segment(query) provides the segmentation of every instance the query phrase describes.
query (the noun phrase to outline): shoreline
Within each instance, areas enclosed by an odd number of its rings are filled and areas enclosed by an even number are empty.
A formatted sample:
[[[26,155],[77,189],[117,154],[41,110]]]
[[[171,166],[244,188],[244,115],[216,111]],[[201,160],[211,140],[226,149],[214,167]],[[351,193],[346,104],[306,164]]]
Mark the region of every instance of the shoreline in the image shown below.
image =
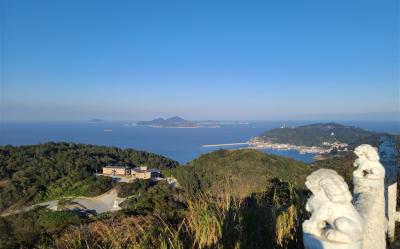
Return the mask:
[[[331,152],[331,148],[326,149],[321,147],[313,146],[301,146],[289,144],[285,144],[265,143],[249,143],[250,145],[249,149],[250,148],[255,149],[266,149],[287,150],[295,150],[299,152],[301,154],[307,154],[305,153],[312,154],[325,154]]]
[[[308,146],[304,146],[289,144],[285,144],[273,143],[255,140],[253,139],[248,140],[250,141],[244,142],[233,143],[217,144],[210,144],[202,145],[202,147],[222,147],[242,145],[249,145],[246,147],[240,149],[255,149],[260,150],[264,149],[285,150],[293,150],[297,151],[301,154],[315,154],[319,155],[326,154],[330,153],[336,147],[330,147]],[[346,149],[343,150],[346,151]]]
[[[254,137],[249,140],[249,144],[253,146],[251,147],[258,148],[262,148],[260,149],[267,148],[275,149],[290,150],[296,150],[300,152],[300,154],[311,153],[320,155],[323,154],[327,154],[334,150],[341,151],[348,151],[348,144],[344,143],[341,143],[337,141],[333,143],[323,142],[322,145],[324,146],[311,146],[299,145],[279,143],[273,143],[269,141],[264,140],[259,137]]]

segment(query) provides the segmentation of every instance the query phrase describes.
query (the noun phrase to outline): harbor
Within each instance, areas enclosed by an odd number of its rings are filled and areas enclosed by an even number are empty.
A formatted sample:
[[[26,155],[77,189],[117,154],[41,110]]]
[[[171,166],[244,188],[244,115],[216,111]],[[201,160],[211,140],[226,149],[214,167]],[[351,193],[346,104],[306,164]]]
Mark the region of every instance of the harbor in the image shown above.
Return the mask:
[[[208,144],[201,146],[205,148],[210,147],[225,147],[236,146],[247,145],[251,149],[259,149],[263,150],[263,149],[286,150],[295,150],[302,154],[308,153],[319,154],[325,154],[330,152],[334,149],[337,149],[339,151],[347,151],[347,144],[343,143],[339,143],[337,142],[332,144],[326,143],[324,147],[318,146],[302,146],[290,144],[284,144],[267,142],[262,140],[258,138],[253,138],[246,142],[231,143],[215,144]]]

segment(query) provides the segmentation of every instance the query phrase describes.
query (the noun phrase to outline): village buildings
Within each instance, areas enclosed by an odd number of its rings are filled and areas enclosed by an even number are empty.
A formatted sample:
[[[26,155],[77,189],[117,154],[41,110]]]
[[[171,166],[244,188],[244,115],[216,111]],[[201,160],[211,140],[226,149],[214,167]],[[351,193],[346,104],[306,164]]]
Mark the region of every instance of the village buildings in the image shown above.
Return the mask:
[[[134,168],[128,166],[108,165],[104,167],[103,168],[103,175],[106,176],[121,176],[136,179],[155,179],[161,176],[161,171],[158,169],[148,169],[147,166],[134,167]]]

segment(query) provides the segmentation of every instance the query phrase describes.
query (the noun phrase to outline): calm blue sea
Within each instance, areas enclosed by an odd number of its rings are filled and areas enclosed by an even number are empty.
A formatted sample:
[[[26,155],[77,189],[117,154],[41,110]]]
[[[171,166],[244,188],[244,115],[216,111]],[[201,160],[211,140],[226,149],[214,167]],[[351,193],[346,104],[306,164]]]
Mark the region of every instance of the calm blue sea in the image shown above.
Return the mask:
[[[133,122],[124,122],[101,122],[97,123],[83,122],[4,122],[0,123],[0,145],[27,145],[47,142],[50,141],[63,141],[90,144],[113,146],[124,148],[130,148],[152,152],[166,156],[176,160],[182,163],[186,163],[200,155],[219,148],[215,147],[207,148],[201,146],[205,144],[215,144],[244,142],[253,137],[269,129],[280,127],[284,123],[288,126],[295,126],[317,122],[315,121],[283,121],[251,122],[247,124],[224,125],[220,128],[213,129],[208,128],[188,129],[155,128],[131,125]],[[369,130],[396,133],[400,133],[400,122],[394,122],[344,121],[339,123],[361,127]],[[301,154],[296,151],[289,150],[283,151],[268,149],[264,152],[291,157],[306,162],[312,162],[314,154]],[[234,149],[239,147],[224,147],[227,149],[231,148]]]

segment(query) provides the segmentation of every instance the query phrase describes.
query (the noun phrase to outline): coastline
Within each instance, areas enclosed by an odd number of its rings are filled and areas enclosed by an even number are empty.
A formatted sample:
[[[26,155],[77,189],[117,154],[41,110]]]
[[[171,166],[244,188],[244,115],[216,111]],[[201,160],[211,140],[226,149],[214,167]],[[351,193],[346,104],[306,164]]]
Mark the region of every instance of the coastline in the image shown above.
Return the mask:
[[[250,139],[248,143],[250,144],[252,148],[258,149],[263,149],[268,148],[282,150],[296,150],[300,152],[300,154],[310,153],[322,155],[320,154],[327,154],[331,152],[332,150],[343,151],[348,151],[348,144],[344,143],[341,143],[337,141],[333,143],[324,142],[323,145],[325,146],[314,146],[296,145],[292,144],[274,143],[267,141],[266,141],[259,137],[255,137]]]
[[[255,149],[260,150],[265,149],[286,150],[295,150],[299,152],[301,154],[311,153],[316,154],[324,154],[328,153],[333,149],[331,148],[325,148],[314,146],[309,147],[307,146],[300,146],[289,144],[280,144],[261,142],[255,142],[249,141],[247,142],[230,143],[220,144],[206,144],[201,146],[204,147],[224,147],[231,146],[244,145],[248,145],[248,147],[242,148],[240,149]]]
[[[249,144],[249,148],[256,149],[266,149],[287,150],[294,150],[299,151],[300,154],[310,153],[317,154],[325,154],[331,152],[332,148],[325,148],[314,146],[308,147],[310,146],[301,146],[289,144],[266,143],[265,142],[261,143],[261,142],[254,143],[250,142]]]
[[[343,144],[339,143],[324,147],[316,146],[303,146],[290,144],[286,144],[266,142],[262,140],[257,138],[253,138],[246,142],[231,143],[223,144],[206,144],[201,147],[222,147],[226,146],[247,145],[246,149],[255,149],[260,150],[264,149],[285,150],[293,150],[297,151],[301,154],[316,154],[322,157],[321,155],[330,153],[331,151],[335,149],[339,151],[347,151],[347,144]]]

